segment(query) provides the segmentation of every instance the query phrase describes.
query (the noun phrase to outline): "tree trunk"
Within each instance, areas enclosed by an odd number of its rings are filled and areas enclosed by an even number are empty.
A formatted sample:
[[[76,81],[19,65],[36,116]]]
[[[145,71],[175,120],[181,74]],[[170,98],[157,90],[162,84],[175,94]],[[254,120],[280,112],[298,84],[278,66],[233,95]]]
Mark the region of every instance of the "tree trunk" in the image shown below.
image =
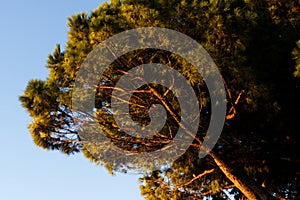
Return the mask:
[[[231,167],[230,167],[221,159],[214,153],[212,151],[208,154],[214,159],[215,162],[228,179],[246,196],[249,200],[255,200],[262,199],[260,200],[276,199],[273,197],[266,191],[261,187],[257,185],[257,183],[250,179],[246,176],[244,174],[240,173],[236,170],[235,170]]]

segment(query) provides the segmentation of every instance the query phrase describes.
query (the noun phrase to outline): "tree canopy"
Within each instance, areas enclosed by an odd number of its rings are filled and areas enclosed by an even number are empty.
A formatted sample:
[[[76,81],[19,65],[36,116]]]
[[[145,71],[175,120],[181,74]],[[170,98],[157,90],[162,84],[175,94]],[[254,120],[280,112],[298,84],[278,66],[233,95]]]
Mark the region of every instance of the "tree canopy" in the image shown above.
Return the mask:
[[[83,119],[88,118],[96,119],[96,126],[104,131],[105,135],[112,144],[129,152],[155,151],[170,143],[181,125],[181,113],[178,99],[171,90],[158,84],[147,84],[139,87],[130,99],[130,117],[143,127],[150,123],[149,110],[153,104],[160,104],[166,109],[167,119],[162,129],[150,138],[133,137],[119,130],[111,111],[111,97],[117,83],[123,75],[136,66],[148,63],[162,63],[176,70],[184,76],[192,87],[199,101],[200,121],[196,137],[185,153],[172,163],[163,163],[158,170],[144,169],[141,175],[141,193],[147,199],[202,199],[209,196],[215,199],[226,199],[229,194],[237,199],[300,199],[300,187],[299,128],[297,123],[300,118],[300,1],[266,0],[154,0],[150,1],[130,0],[111,0],[111,3],[104,3],[90,13],[76,14],[68,19],[69,30],[67,43],[63,50],[58,43],[53,53],[49,54],[46,66],[50,71],[47,80],[30,80],[24,92],[20,97],[20,101],[33,120],[29,125],[29,130],[36,145],[45,149],[58,150],[67,154],[81,152],[89,159],[98,164],[105,166],[110,172],[119,171],[125,172],[138,169],[143,160],[134,160],[134,165],[118,159],[109,162],[98,152],[115,150],[105,143],[94,144],[87,142],[79,133]],[[227,112],[225,124],[220,138],[212,151],[206,157],[199,159],[198,153],[210,122],[212,103],[204,80],[187,61],[174,53],[155,49],[142,49],[130,52],[118,58],[106,69],[95,88],[95,113],[77,113],[72,110],[72,97],[76,76],[82,64],[92,50],[109,37],[127,30],[142,27],[160,27],[172,29],[187,35],[203,46],[213,59],[222,75],[227,97]]]

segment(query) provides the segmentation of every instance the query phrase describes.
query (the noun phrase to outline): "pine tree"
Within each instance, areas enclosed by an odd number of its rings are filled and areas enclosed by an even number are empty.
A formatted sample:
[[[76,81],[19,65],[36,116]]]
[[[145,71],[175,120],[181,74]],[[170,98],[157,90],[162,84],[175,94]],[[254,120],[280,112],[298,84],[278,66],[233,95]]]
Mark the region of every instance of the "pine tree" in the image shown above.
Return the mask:
[[[178,129],[178,120],[181,116],[179,102],[171,91],[164,99],[160,98],[168,89],[155,84],[143,86],[131,98],[131,117],[142,126],[150,123],[149,108],[154,104],[170,105],[167,115],[167,121],[162,130],[150,139],[135,138],[119,131],[110,109],[110,98],[117,82],[127,71],[143,63],[162,63],[174,68],[188,80],[201,102],[201,123],[194,142],[184,154],[174,162],[166,164],[159,170],[146,169],[141,178],[141,193],[148,199],[200,199],[211,196],[215,199],[226,199],[228,192],[237,199],[246,197],[250,199],[284,198],[291,199],[299,198],[299,140],[297,122],[300,111],[298,104],[300,99],[299,80],[292,75],[299,76],[300,39],[300,4],[296,1],[251,1],[185,0],[171,1],[157,0],[147,1],[131,0],[115,1],[103,4],[89,14],[84,13],[75,15],[69,18],[68,42],[63,52],[58,45],[52,54],[48,56],[49,77],[45,80],[31,80],[20,99],[22,105],[33,119],[29,129],[35,143],[42,148],[56,150],[69,154],[82,151],[88,159],[105,166],[110,172],[119,171],[136,170],[143,160],[134,160],[135,165],[125,165],[120,159],[112,164],[101,157],[99,151],[108,150],[112,146],[105,143],[92,144],[79,134],[79,124],[84,113],[74,113],[71,109],[71,100],[76,76],[81,65],[91,51],[100,43],[111,36],[129,29],[152,26],[169,28],[190,36],[202,45],[212,57],[222,74],[227,96],[228,108],[224,130],[216,146],[206,157],[199,159],[198,152],[209,123],[211,102],[204,81],[185,60],[169,52],[147,49],[130,52],[114,61],[105,72],[96,89],[96,112],[85,116],[97,120],[97,127],[101,128],[111,143],[130,152],[153,151],[162,148],[172,140]]]

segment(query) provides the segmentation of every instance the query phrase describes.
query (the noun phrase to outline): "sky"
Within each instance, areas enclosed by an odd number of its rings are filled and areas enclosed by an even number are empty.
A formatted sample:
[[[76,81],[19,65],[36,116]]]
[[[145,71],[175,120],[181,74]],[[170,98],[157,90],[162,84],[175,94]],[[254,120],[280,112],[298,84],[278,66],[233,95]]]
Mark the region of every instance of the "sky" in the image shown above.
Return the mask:
[[[113,177],[102,167],[97,166],[86,159],[80,153],[69,157],[58,152],[46,151],[35,146],[29,133],[27,127],[31,119],[21,106],[18,97],[24,92],[27,82],[31,79],[45,79],[49,73],[45,67],[48,53],[52,53],[57,43],[64,47],[67,40],[67,18],[76,13],[84,11],[89,12],[99,6],[104,1],[94,0],[83,1],[75,0],[53,0],[49,1],[31,0],[24,1],[18,0],[1,1],[0,6],[1,10],[0,15],[0,84],[1,98],[0,109],[1,137],[0,154],[1,158],[0,165],[0,199],[7,200],[41,200],[60,200],[64,199],[81,200],[97,199],[102,200],[136,200],[143,199],[140,195],[139,186],[137,181],[138,177],[134,175],[117,174]]]

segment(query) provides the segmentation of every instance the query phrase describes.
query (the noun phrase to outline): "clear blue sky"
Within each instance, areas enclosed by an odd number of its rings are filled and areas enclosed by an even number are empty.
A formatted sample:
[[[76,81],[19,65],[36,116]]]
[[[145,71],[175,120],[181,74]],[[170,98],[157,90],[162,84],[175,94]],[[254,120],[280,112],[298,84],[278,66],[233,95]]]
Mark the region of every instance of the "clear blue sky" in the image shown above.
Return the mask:
[[[136,176],[119,174],[115,177],[110,176],[106,170],[91,163],[81,155],[68,156],[55,152],[45,151],[35,146],[28,131],[27,126],[31,120],[18,101],[18,96],[22,94],[29,80],[35,78],[44,79],[48,73],[45,67],[47,55],[52,52],[57,42],[64,46],[67,39],[67,18],[73,14],[83,11],[89,12],[97,7],[104,1],[94,0],[83,1],[75,0],[55,0],[47,1],[33,0],[21,1],[21,0],[0,1],[0,58],[1,62],[0,85],[1,96],[0,111],[1,134],[0,153],[1,158],[0,165],[0,200],[7,200],[69,200],[95,199],[104,200],[134,200],[143,199],[140,194]]]

